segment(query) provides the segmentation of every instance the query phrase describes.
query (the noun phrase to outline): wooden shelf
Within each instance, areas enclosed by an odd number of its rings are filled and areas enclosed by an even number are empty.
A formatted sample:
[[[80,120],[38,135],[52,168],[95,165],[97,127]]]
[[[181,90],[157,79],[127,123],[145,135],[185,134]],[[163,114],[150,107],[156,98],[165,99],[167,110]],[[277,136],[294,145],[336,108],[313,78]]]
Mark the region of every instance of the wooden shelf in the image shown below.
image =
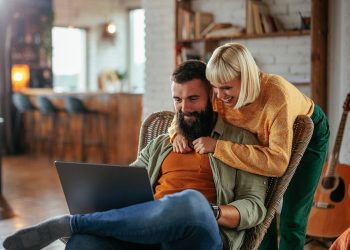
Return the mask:
[[[177,43],[188,43],[197,42],[214,41],[238,39],[258,39],[263,38],[282,37],[303,36],[307,36],[311,34],[310,30],[293,30],[289,31],[277,32],[258,34],[244,34],[246,33],[239,34],[232,36],[224,36],[212,38],[189,39],[186,39],[178,40]]]
[[[220,45],[220,41],[244,39],[256,39],[301,36],[310,36],[311,46],[311,53],[310,57],[311,69],[310,83],[311,93],[311,97],[315,103],[319,104],[325,112],[327,109],[327,66],[327,53],[328,21],[329,20],[328,13],[328,0],[311,0],[311,24],[310,26],[311,30],[294,30],[281,32],[265,33],[260,35],[254,34],[255,35],[241,34],[232,36],[211,38],[191,39],[179,39],[181,36],[181,30],[178,26],[183,25],[183,20],[180,21],[179,9],[181,8],[192,11],[192,0],[175,0],[175,14],[176,34],[175,61],[175,66],[187,59],[182,56],[182,47],[190,49],[195,44],[200,50],[199,56],[203,59],[213,51]],[[202,42],[204,46],[197,46]],[[247,13],[247,3],[245,7]],[[229,9],[224,11],[229,12]]]

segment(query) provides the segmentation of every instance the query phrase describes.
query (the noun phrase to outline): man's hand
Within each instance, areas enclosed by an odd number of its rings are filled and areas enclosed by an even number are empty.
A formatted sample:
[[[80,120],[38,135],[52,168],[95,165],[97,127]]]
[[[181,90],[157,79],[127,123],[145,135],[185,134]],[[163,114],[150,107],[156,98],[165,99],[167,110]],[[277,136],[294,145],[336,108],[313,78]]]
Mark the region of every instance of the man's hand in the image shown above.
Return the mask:
[[[184,136],[180,134],[176,134],[173,141],[173,152],[180,153],[187,153],[192,151],[193,149],[188,145],[188,141]]]
[[[201,137],[193,141],[193,145],[196,152],[200,154],[202,154],[214,152],[216,145],[217,140],[214,139],[210,137]]]

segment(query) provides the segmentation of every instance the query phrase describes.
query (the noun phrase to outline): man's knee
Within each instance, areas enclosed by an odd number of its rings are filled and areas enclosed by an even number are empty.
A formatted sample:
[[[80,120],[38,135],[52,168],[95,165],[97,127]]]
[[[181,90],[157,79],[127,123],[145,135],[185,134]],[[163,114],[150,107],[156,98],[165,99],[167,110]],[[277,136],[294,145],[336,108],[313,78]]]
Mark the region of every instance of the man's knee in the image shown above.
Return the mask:
[[[202,221],[207,217],[211,215],[211,209],[207,200],[201,193],[195,190],[188,189],[178,193],[172,196],[170,199],[173,199],[173,205],[172,203],[173,208],[177,207],[177,209],[184,211],[184,215],[185,214],[193,219],[197,218]]]
[[[181,192],[179,193],[182,194],[184,200],[189,204],[208,204],[208,202],[204,195],[201,193],[195,190],[191,189],[188,189]]]

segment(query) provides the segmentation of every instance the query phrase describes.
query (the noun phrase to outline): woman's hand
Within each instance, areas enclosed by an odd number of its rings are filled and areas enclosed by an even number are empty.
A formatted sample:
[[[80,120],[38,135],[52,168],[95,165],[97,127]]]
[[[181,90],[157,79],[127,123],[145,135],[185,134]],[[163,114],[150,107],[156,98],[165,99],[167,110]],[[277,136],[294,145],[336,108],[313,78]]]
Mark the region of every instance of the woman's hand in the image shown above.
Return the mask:
[[[216,143],[218,141],[210,137],[201,137],[193,141],[193,145],[196,152],[200,154],[211,153],[215,151]]]
[[[173,152],[180,153],[187,153],[192,151],[193,149],[188,145],[188,141],[184,136],[180,134],[176,134],[173,141],[172,146],[173,144]]]

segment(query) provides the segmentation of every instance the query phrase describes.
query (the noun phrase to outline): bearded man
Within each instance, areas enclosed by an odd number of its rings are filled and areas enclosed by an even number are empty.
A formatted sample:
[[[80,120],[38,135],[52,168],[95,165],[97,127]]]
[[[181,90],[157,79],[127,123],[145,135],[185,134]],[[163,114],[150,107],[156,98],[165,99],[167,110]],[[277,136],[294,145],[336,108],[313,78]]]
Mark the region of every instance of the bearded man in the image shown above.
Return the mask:
[[[254,135],[244,130],[227,124],[213,112],[210,100],[211,87],[205,75],[206,64],[200,61],[192,60],[182,64],[173,71],[171,89],[176,115],[176,123],[181,132],[187,137],[191,147],[197,149],[187,154],[179,154],[174,151],[168,134],[161,135],[152,141],[142,150],[137,159],[132,165],[146,167],[149,173],[155,200],[123,208],[88,214],[65,215],[47,220],[37,225],[22,230],[7,238],[4,242],[5,249],[39,249],[62,237],[70,237],[66,249],[196,249],[237,249],[241,247],[246,229],[253,227],[260,223],[264,218],[266,212],[264,202],[268,180],[264,177],[237,170],[214,158],[212,154],[199,154],[202,139],[209,136],[218,139],[229,140],[243,144],[256,144],[257,140]]]

